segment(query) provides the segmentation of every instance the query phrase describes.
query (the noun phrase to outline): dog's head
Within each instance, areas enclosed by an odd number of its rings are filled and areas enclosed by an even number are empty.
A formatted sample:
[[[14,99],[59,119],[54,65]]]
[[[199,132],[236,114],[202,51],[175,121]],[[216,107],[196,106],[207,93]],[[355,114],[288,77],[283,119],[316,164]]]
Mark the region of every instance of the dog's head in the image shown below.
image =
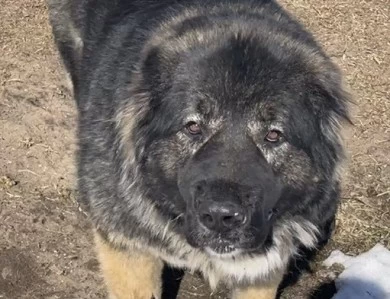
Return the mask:
[[[339,138],[339,121],[347,117],[346,98],[338,70],[312,41],[292,37],[287,33],[254,33],[250,29],[226,35],[226,28],[197,34],[196,30],[180,32],[169,39],[156,41],[145,51],[133,92],[140,96],[139,110],[131,136],[136,164],[149,198],[164,216],[174,221],[177,230],[184,234],[190,244],[214,254],[261,251],[272,238],[272,230],[276,223],[292,215],[317,216],[310,214],[309,205],[318,205],[319,210],[327,208],[321,204],[322,192],[337,180],[336,169],[342,156],[342,149]]]

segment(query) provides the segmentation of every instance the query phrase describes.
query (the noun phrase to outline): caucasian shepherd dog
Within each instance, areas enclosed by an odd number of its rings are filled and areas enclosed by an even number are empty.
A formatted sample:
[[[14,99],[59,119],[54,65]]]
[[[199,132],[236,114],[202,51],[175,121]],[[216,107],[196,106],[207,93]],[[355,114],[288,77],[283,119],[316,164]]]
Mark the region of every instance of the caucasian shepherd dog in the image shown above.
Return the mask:
[[[78,134],[79,140],[78,167],[80,202],[84,204],[94,226],[96,245],[103,275],[111,298],[162,298],[162,274],[164,265],[201,272],[213,288],[222,283],[231,290],[233,298],[274,299],[282,279],[299,254],[328,240],[338,203],[340,179],[338,169],[344,154],[340,134],[342,120],[348,120],[348,95],[343,86],[340,73],[309,32],[273,0],[49,0],[50,18],[58,48],[71,79],[79,114]]]

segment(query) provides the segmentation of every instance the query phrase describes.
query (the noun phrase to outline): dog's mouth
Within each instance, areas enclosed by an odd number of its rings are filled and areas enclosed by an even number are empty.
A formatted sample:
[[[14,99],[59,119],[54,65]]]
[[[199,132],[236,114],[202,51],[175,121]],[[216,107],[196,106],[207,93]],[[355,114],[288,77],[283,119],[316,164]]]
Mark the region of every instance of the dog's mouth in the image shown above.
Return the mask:
[[[233,257],[237,255],[241,252],[241,249],[235,244],[221,238],[220,238],[208,243],[204,248],[205,252],[211,256],[214,257],[222,258],[226,258]]]
[[[256,217],[264,220],[260,223],[255,223],[252,225],[248,225],[242,228],[232,228],[231,230],[220,232],[213,231],[207,228],[193,215],[195,213],[187,213],[184,218],[185,219],[183,229],[184,236],[190,245],[203,251],[211,257],[224,259],[227,258],[235,258],[241,255],[249,253],[263,252],[264,247],[268,246],[271,241],[273,222],[278,211],[276,209],[272,209],[265,215],[261,214],[261,217]]]
[[[213,257],[222,258],[231,258],[236,256],[241,253],[241,250],[236,248],[234,245],[222,245],[224,246],[211,247],[209,246],[205,247],[205,252],[209,255]]]

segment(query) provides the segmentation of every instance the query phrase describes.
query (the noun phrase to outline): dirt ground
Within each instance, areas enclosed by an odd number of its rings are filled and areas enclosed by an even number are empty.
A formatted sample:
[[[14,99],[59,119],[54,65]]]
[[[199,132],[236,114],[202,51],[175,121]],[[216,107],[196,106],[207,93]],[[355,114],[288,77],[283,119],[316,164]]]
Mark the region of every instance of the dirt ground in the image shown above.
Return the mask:
[[[92,246],[90,228],[85,216],[78,208],[76,202],[74,157],[75,145],[75,109],[74,104],[64,83],[63,74],[51,39],[44,0],[0,0],[0,274],[0,298],[14,299],[55,298],[104,298],[105,294]],[[348,253],[357,254],[370,248],[378,242],[390,247],[390,34],[390,0],[319,0],[284,0],[283,4],[300,17],[305,24],[311,29],[332,57],[342,68],[355,97],[353,116],[354,126],[348,129],[346,141],[349,159],[344,176],[343,199],[338,217],[336,232],[332,242],[318,259],[325,258],[331,249],[338,248]],[[301,282],[287,290],[282,298],[307,298],[319,284],[334,279],[334,274],[315,264],[313,273],[307,274]],[[223,291],[212,295],[200,278],[187,276],[181,290],[180,298],[227,298]],[[325,299],[325,294],[316,298]]]

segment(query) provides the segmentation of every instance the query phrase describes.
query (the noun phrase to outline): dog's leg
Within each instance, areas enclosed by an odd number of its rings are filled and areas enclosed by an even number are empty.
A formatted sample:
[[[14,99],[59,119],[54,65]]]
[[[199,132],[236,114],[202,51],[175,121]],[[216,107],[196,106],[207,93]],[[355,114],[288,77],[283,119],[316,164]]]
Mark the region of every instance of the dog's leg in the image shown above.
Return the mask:
[[[160,260],[144,252],[138,251],[129,252],[116,249],[106,242],[96,233],[95,240],[101,270],[110,295],[110,299],[161,299],[161,279],[163,267],[163,262]]]
[[[275,299],[276,297],[278,288],[280,281],[276,281],[276,282],[260,286],[251,286],[246,288],[242,288],[234,290],[232,298],[235,299]]]

